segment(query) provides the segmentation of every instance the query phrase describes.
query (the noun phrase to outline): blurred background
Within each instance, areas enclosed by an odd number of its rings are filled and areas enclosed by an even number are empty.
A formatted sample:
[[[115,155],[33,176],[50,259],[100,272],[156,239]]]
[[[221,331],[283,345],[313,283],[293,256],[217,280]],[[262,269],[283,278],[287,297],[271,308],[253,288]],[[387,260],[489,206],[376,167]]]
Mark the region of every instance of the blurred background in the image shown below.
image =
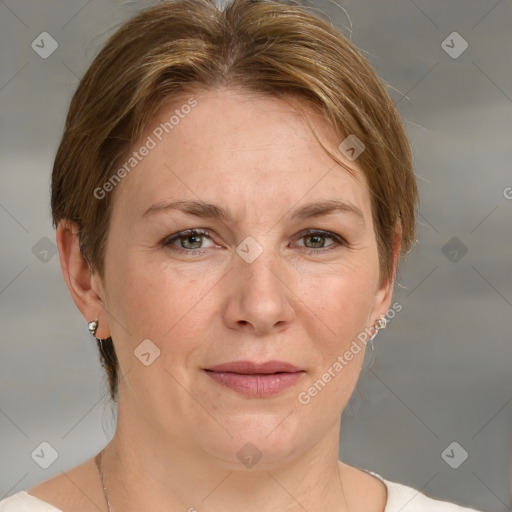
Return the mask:
[[[412,144],[421,197],[418,242],[400,271],[394,297],[403,307],[375,341],[375,353],[370,351],[353,397],[343,415],[339,457],[343,461],[413,487],[433,497],[488,511],[511,511],[512,418],[512,272],[512,0],[338,0],[337,4],[320,0],[314,3],[360,48],[386,84],[405,121]],[[97,349],[62,280],[49,209],[49,186],[53,159],[62,133],[67,107],[79,80],[107,38],[120,23],[151,2],[104,0],[0,0],[0,259],[0,499],[68,469],[97,453],[114,434],[116,414],[107,399],[106,380],[98,362]],[[42,449],[52,457],[44,462],[36,456]]]

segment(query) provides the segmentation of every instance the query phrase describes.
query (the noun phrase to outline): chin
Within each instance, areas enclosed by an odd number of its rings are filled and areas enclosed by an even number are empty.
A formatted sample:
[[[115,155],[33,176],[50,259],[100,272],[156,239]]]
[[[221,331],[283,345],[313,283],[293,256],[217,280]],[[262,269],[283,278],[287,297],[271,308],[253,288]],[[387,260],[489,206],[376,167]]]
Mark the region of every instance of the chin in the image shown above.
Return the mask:
[[[294,458],[305,442],[298,421],[283,420],[288,413],[272,414],[245,413],[231,417],[229,421],[222,423],[226,430],[218,429],[214,439],[211,430],[207,445],[203,437],[200,443],[208,454],[214,458],[221,461],[227,470],[238,470],[251,469],[270,470]]]

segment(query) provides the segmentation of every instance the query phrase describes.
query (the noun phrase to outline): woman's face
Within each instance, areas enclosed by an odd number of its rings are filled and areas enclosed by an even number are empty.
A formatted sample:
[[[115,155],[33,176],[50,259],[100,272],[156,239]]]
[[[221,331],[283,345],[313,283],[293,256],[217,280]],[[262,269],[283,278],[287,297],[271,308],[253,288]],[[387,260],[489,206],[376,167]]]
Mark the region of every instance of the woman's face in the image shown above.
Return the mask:
[[[121,182],[117,184],[105,256],[105,279],[102,285],[108,327],[113,338],[121,369],[119,421],[125,421],[124,428],[143,429],[151,439],[166,439],[231,465],[241,463],[240,454],[263,455],[261,463],[288,459],[331,433],[337,440],[339,418],[357,382],[365,350],[354,350],[356,338],[389,308],[391,283],[380,285],[378,255],[367,184],[356,162],[344,161],[356,170],[356,178],[328,157],[304,121],[289,103],[228,88],[198,94],[160,110],[133,151],[138,152]],[[276,360],[294,366],[301,371],[279,376],[244,376],[208,370],[221,364],[243,361],[258,364]],[[309,112],[308,118],[324,142],[336,151],[340,142],[320,118]],[[261,370],[265,373],[286,369],[279,365]],[[252,372],[244,366],[230,369],[241,373]],[[199,234],[182,233],[195,228]],[[307,391],[320,379],[315,391]]]

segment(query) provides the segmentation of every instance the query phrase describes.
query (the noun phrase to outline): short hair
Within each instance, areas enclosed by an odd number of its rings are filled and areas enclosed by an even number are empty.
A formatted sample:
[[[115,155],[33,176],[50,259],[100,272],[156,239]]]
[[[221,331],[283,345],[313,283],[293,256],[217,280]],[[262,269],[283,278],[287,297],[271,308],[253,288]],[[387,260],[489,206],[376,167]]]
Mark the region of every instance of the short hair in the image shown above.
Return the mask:
[[[93,271],[103,278],[105,249],[114,191],[97,200],[94,192],[112,178],[116,168],[144,131],[152,117],[162,105],[190,91],[229,86],[280,98],[294,98],[315,109],[340,136],[340,142],[349,135],[354,136],[365,145],[357,160],[368,182],[379,257],[379,270],[382,278],[392,278],[397,245],[402,256],[409,252],[415,238],[415,210],[418,196],[410,146],[399,113],[373,69],[357,48],[329,21],[310,8],[295,1],[283,3],[270,0],[235,0],[223,9],[217,7],[212,0],[172,0],[144,9],[122,25],[109,39],[81,80],[71,101],[63,135],[54,163],[51,190],[51,203],[54,226],[64,219],[78,224],[81,253]],[[115,400],[118,390],[118,364],[112,341],[110,337],[99,345],[103,366],[108,374],[111,398]],[[348,170],[338,156],[328,153]]]

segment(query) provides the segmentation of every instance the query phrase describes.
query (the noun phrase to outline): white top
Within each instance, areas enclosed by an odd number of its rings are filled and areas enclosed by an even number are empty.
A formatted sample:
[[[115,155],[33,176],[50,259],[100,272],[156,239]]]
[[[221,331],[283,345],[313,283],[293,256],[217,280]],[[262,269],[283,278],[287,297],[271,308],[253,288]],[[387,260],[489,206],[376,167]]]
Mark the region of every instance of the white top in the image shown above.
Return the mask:
[[[376,473],[367,470],[363,470],[378,478],[386,485],[388,493],[388,497],[384,512],[480,512],[475,509],[463,507],[449,502],[437,500],[429,497],[411,487],[398,483],[386,480]],[[0,512],[62,512],[61,510],[29,494],[25,491],[21,491],[1,501],[0,502]]]

